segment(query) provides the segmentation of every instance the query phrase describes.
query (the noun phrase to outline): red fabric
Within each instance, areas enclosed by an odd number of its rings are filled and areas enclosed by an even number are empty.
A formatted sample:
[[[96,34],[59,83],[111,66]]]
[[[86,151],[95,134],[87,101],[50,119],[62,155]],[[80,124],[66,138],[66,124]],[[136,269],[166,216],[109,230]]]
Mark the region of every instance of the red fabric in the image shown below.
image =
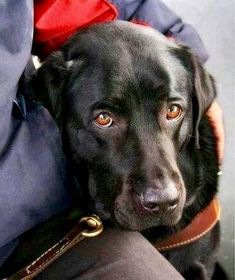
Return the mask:
[[[147,22],[143,20],[142,20],[135,19],[131,20],[131,22],[136,24],[143,25],[149,27],[150,27],[150,24]]]
[[[44,58],[49,55],[52,51],[56,50],[76,31],[92,24],[102,22],[114,20],[117,18],[118,13],[116,7],[107,1],[103,0],[34,0],[34,18],[35,22],[34,45],[34,52],[42,58]]]

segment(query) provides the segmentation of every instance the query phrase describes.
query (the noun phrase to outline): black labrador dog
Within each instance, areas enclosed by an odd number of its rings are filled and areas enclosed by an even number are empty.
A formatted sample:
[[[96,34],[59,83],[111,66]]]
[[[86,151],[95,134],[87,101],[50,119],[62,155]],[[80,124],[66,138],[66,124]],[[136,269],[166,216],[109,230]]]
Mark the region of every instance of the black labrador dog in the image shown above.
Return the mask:
[[[35,94],[48,109],[61,129],[65,153],[72,166],[74,174],[82,189],[83,201],[105,221],[109,221],[128,230],[140,231],[152,242],[178,231],[190,223],[193,218],[212,201],[217,191],[217,174],[218,170],[213,137],[207,120],[203,115],[213,101],[216,95],[215,86],[212,78],[188,48],[171,42],[153,29],[125,22],[117,21],[94,25],[78,33],[65,44],[60,51],[53,53],[38,71],[37,75],[33,82]],[[211,231],[198,241],[185,247],[163,253],[182,275],[189,279],[210,279],[214,271],[216,250],[219,240],[218,234],[219,228],[217,224]]]

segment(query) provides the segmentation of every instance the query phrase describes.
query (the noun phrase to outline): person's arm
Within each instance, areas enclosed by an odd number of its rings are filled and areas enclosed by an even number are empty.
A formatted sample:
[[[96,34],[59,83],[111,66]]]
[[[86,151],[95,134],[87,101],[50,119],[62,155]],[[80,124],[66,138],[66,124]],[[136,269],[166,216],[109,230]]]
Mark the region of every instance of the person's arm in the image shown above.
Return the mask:
[[[208,58],[208,54],[204,45],[199,35],[193,26],[184,22],[179,16],[167,7],[164,3],[159,0],[146,0],[142,1],[138,0],[134,1],[126,0],[124,6],[120,11],[119,18],[138,23],[151,26],[165,35],[169,37],[173,37],[176,42],[182,43],[192,48],[192,49],[199,58],[202,63],[206,62]],[[115,0],[114,2],[119,8],[121,5],[121,0]]]
[[[222,110],[217,101],[214,101],[207,112],[207,116],[213,132],[213,134],[215,138],[216,144],[216,148],[218,164],[221,165],[223,160],[224,154],[224,144],[225,140],[224,131],[222,114]]]

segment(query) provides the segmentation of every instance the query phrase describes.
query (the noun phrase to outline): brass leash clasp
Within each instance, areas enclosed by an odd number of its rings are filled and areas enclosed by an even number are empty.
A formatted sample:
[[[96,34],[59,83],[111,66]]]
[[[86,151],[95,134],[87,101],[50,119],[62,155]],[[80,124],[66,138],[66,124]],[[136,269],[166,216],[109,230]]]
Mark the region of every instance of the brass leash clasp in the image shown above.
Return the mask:
[[[98,216],[94,214],[90,215],[92,216],[82,217],[79,221],[79,223],[83,223],[87,224],[87,226],[91,229],[86,229],[81,232],[81,235],[85,237],[94,237],[100,234],[103,230],[103,226],[102,222]]]

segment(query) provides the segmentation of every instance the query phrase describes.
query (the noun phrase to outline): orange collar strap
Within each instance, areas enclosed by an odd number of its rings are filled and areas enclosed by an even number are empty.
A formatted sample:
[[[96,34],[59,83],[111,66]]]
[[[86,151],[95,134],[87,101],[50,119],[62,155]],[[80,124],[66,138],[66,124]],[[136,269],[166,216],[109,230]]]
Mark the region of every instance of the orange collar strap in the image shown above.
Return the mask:
[[[198,240],[210,231],[216,224],[219,220],[221,211],[219,202],[217,198],[214,198],[207,207],[196,216],[189,225],[184,228],[180,231],[173,235],[163,240],[155,242],[153,245],[159,251],[165,251],[176,248],[184,246],[192,243]]]

